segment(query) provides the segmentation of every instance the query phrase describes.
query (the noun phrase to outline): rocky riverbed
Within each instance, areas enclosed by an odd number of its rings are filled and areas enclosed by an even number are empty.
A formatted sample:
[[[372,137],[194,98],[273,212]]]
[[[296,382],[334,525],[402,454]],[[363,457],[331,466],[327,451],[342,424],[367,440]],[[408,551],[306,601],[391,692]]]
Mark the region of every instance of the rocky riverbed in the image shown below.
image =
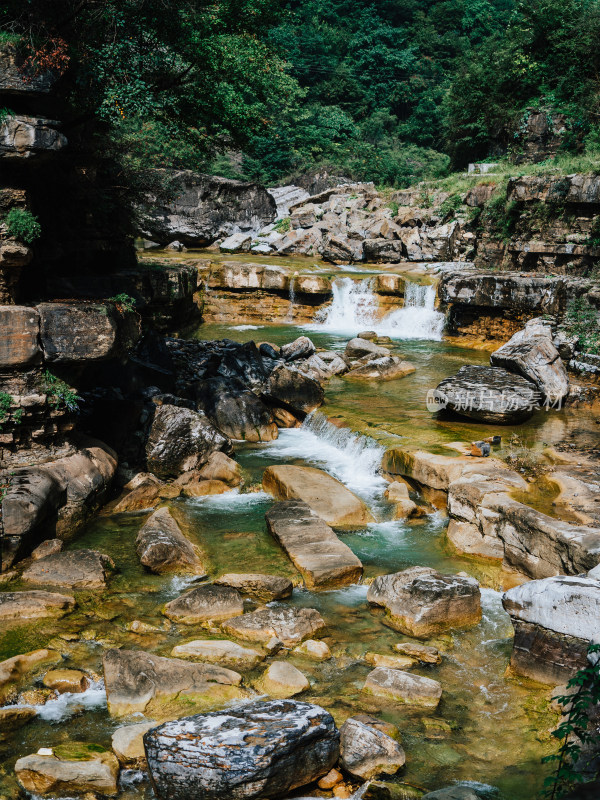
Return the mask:
[[[201,325],[195,338],[166,340],[177,374],[170,394],[156,392],[145,444],[147,472],[119,471],[122,492],[68,544],[49,539],[4,575],[0,597],[2,714],[5,721],[3,795],[16,798],[19,791],[57,796],[188,797],[380,796],[417,798],[458,781],[450,796],[530,798],[546,774],[539,760],[554,748],[550,734],[558,719],[549,702],[553,689],[583,664],[594,622],[572,622],[569,609],[600,602],[600,584],[592,568],[600,561],[600,535],[593,506],[580,497],[584,465],[564,444],[583,447],[594,425],[592,411],[569,404],[561,410],[536,408],[518,425],[427,409],[425,395],[464,366],[489,371],[489,354],[442,341],[436,311],[422,291],[416,305],[372,310],[378,296],[356,282],[345,292],[343,279],[325,312],[305,325]],[[471,455],[471,442],[498,436],[490,456]],[[518,350],[520,379],[539,392],[540,357],[533,380],[523,376],[523,336]],[[567,598],[564,615],[548,613],[545,597]],[[572,497],[578,496],[578,518],[569,510]],[[370,319],[374,331],[362,330],[358,323]],[[408,329],[417,337],[386,336]],[[596,478],[592,459],[585,480]],[[249,747],[248,735],[266,744]]]

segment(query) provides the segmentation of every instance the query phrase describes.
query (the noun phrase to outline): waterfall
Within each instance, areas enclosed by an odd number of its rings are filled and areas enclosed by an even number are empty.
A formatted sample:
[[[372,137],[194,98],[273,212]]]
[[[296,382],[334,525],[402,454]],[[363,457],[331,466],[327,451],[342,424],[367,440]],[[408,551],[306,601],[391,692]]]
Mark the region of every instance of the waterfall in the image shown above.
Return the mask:
[[[259,454],[270,459],[277,458],[286,461],[299,458],[328,472],[362,497],[370,500],[381,495],[386,483],[378,473],[385,448],[369,437],[355,432],[347,428],[339,428],[328,421],[324,415],[318,412],[312,412],[298,429],[281,429],[278,439],[269,443]]]
[[[333,300],[331,305],[317,313],[314,323],[306,327],[316,331],[327,331],[349,336],[355,335],[362,330],[373,330],[379,335],[383,335],[398,339],[419,339],[440,340],[442,335],[444,324],[444,314],[435,310],[436,289],[434,285],[405,282],[405,306],[390,313],[378,320],[378,301],[370,286],[370,278],[357,282],[347,277],[335,281],[333,285]]]

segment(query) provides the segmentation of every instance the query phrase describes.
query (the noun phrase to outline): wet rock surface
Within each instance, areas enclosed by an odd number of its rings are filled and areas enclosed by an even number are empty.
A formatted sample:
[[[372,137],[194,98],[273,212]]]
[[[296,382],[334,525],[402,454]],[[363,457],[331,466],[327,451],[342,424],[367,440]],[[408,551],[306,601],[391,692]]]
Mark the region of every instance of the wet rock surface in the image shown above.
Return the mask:
[[[281,576],[252,573],[227,573],[214,581],[215,585],[228,586],[235,589],[245,595],[264,601],[282,600],[292,595],[293,585],[290,579]]]
[[[251,703],[241,708],[187,718],[167,723],[147,733],[144,740],[152,783],[158,797],[171,800],[191,800],[200,796],[210,800],[217,800],[225,796],[246,800],[281,797],[294,788],[308,784],[325,774],[336,764],[339,753],[339,734],[331,716],[320,707],[290,700]]]
[[[221,620],[235,617],[243,612],[243,601],[239,592],[235,589],[228,586],[220,586],[212,584],[194,588],[166,604],[164,611],[165,615],[174,622],[191,625],[208,620]]]
[[[39,590],[29,590],[14,592],[7,591],[0,593],[0,620],[32,619],[55,616],[61,616],[71,611],[75,606],[75,601],[73,597],[66,595]]]
[[[245,614],[223,623],[221,628],[228,634],[250,641],[267,643],[274,637],[287,646],[296,645],[322,631],[325,627],[325,622],[321,616],[315,609],[305,608],[298,609],[290,607],[274,607]]]
[[[15,771],[19,782],[24,789],[35,794],[67,795],[74,794],[83,794],[96,791],[103,795],[113,796],[117,794],[117,780],[120,767],[115,756],[99,747],[75,743],[56,748],[52,755],[32,754],[19,759],[15,765]]]
[[[376,577],[369,587],[367,599],[370,604],[385,607],[390,625],[405,634],[421,638],[427,638],[454,627],[467,627],[478,623],[481,618],[481,606],[479,585],[476,579],[454,575],[442,575],[433,569],[425,567],[414,567],[402,572]]]
[[[275,504],[266,514],[267,528],[273,536],[281,545],[303,577],[308,588],[328,589],[358,582],[362,575],[362,564],[347,545],[342,542],[325,522],[319,518],[306,502],[290,500]]]
[[[103,662],[104,675],[109,713],[114,716],[126,716],[139,712],[146,713],[159,719],[175,714],[193,703],[202,708],[215,708],[227,701],[246,697],[244,691],[239,688],[241,677],[237,672],[211,664],[196,664],[178,659],[161,657],[141,651],[112,649],[106,652]]]
[[[243,647],[236,643],[226,640],[196,640],[173,647],[172,656],[180,658],[217,664],[234,669],[250,669],[258,665],[265,657],[263,653],[251,648]]]
[[[22,577],[25,582],[40,585],[53,585],[78,590],[104,589],[111,574],[115,569],[115,564],[109,556],[93,550],[83,549],[57,553],[34,561],[24,572]]]
[[[190,572],[198,574],[204,574],[204,569],[199,557],[192,544],[184,535],[168,509],[162,508],[152,514],[142,527],[136,538],[136,550],[142,564],[151,571],[159,574],[173,572]]]
[[[395,669],[377,667],[367,677],[363,689],[367,693],[402,704],[435,708],[439,705],[442,694],[442,687],[437,681]]]
[[[380,774],[395,775],[405,762],[405,754],[401,746],[389,736],[373,727],[369,726],[359,719],[351,717],[340,727],[340,762],[342,767],[353,776],[366,780],[373,778]]]

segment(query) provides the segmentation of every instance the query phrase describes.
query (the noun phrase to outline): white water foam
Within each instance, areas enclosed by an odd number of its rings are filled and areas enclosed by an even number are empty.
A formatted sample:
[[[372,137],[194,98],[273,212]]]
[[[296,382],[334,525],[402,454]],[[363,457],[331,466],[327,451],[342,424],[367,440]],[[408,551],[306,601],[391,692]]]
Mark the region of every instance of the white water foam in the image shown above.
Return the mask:
[[[331,305],[318,312],[314,322],[304,327],[314,331],[325,331],[352,336],[363,330],[373,330],[379,335],[399,339],[412,339],[441,340],[445,318],[443,314],[435,310],[436,289],[433,285],[405,282],[405,306],[378,319],[378,300],[371,288],[370,278],[358,282],[346,277],[335,281],[333,285],[333,300]]]
[[[78,693],[71,693],[67,692],[59,694],[57,698],[49,700],[44,704],[27,706],[35,709],[39,718],[49,722],[60,722],[84,710],[105,708],[107,703],[105,687],[103,681],[92,682],[84,692]]]
[[[301,459],[317,467],[323,468],[353,491],[364,498],[371,499],[380,496],[387,484],[378,472],[384,452],[384,448],[368,437],[344,428],[339,428],[328,422],[324,415],[317,412],[308,416],[300,428],[281,430],[278,439],[270,443],[261,451],[260,455],[270,459],[276,458],[282,460]]]
[[[231,507],[235,509],[240,509],[246,507],[250,507],[259,503],[272,500],[270,495],[262,491],[241,493],[237,488],[219,495],[210,495],[191,498],[188,498],[188,502],[206,507],[213,507],[222,508]]]
[[[239,324],[241,325],[234,326],[230,329],[233,330],[239,331],[254,330],[258,330],[265,326],[262,326],[250,324]]]

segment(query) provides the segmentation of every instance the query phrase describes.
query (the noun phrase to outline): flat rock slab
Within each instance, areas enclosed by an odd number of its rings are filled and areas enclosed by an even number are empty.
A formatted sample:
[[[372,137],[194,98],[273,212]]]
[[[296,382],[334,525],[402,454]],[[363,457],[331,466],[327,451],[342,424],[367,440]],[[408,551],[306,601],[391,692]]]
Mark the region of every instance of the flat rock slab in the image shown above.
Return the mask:
[[[159,800],[222,800],[229,797],[238,800],[254,800],[286,797],[289,791],[312,782],[327,773],[336,764],[339,754],[339,733],[330,714],[318,706],[291,700],[275,700],[254,703],[235,709],[227,709],[216,713],[194,716],[166,723],[146,733],[144,739],[152,784]]]
[[[0,742],[6,741],[14,732],[33,720],[37,716],[37,712],[34,708],[22,706],[7,706],[0,709]]]
[[[336,528],[353,530],[363,528],[374,520],[365,503],[337,480],[323,471],[315,468],[290,465],[274,465],[267,468],[263,475],[263,489],[279,500],[301,500],[309,505],[316,514],[329,525]]]
[[[0,593],[0,620],[15,620],[39,618],[57,616],[61,616],[72,611],[75,606],[75,600],[71,596],[39,590],[28,590],[24,591],[4,592]]]
[[[312,637],[325,628],[325,622],[316,609],[304,608],[280,607],[278,608],[269,608],[245,614],[223,623],[221,627],[226,633],[246,640],[267,643],[274,638],[280,640],[284,645],[289,646],[298,644],[304,640]]]
[[[385,355],[387,356],[374,359],[365,364],[356,367],[347,372],[345,377],[349,379],[360,380],[388,381],[402,378],[417,371],[415,367],[411,362],[403,360],[396,356]]]
[[[389,624],[404,634],[418,638],[427,638],[457,627],[467,627],[478,623],[481,619],[481,596],[478,582],[472,578],[455,575],[442,575],[432,568],[422,567],[414,567],[397,573],[380,576],[374,579],[367,592],[367,601],[373,605],[385,607]]]
[[[198,555],[192,544],[184,535],[167,508],[160,508],[152,514],[140,530],[136,538],[136,550],[142,564],[151,571],[158,574],[177,572],[189,572],[202,575],[205,571]]]
[[[437,681],[395,669],[378,667],[368,675],[362,690],[377,697],[390,699],[397,703],[402,704],[434,708],[438,706],[442,693],[442,687]]]
[[[110,574],[116,569],[111,557],[94,550],[83,549],[57,553],[45,557],[33,562],[23,573],[22,580],[39,585],[50,585],[67,587],[76,590],[105,589]]]
[[[382,774],[393,775],[405,764],[406,758],[403,748],[391,737],[356,718],[349,718],[342,726],[340,730],[340,762],[342,767],[353,776],[364,780],[368,780]]]
[[[482,422],[496,424],[508,424],[522,422],[530,418],[540,405],[542,397],[536,385],[529,380],[500,368],[473,365],[461,367],[457,374],[444,380],[436,387],[435,392],[439,407],[444,407],[458,415]]]
[[[89,792],[112,796],[117,795],[117,781],[119,770],[119,763],[114,755],[97,746],[72,742],[66,745],[55,748],[53,755],[32,754],[19,759],[15,765],[15,772],[20,785],[27,791],[37,795],[49,794],[63,796],[81,795]],[[63,756],[62,751],[67,751]]]
[[[237,616],[243,613],[243,600],[238,591],[229,587],[209,584],[192,589],[174,600],[166,604],[164,611],[165,616],[175,622],[185,624],[195,624],[210,620],[222,620]]]
[[[237,590],[243,594],[264,602],[285,599],[292,595],[293,587],[292,581],[286,577],[256,573],[228,573],[213,581],[215,585],[228,586]]]
[[[16,688],[24,677],[31,673],[51,664],[59,663],[62,659],[61,654],[56,651],[44,648],[37,650],[17,655],[0,662],[0,703],[4,702]]]
[[[340,540],[333,531],[311,508],[307,503],[297,500],[290,500],[277,503],[266,513],[267,528],[286,552],[290,559],[303,576],[306,586],[310,589],[329,589],[356,583],[360,580],[363,570],[362,563],[349,547]]]
[[[304,674],[294,666],[288,662],[280,661],[275,661],[268,668],[257,684],[257,688],[274,698],[285,698],[294,696],[303,692],[310,688],[310,683]]]
[[[196,661],[212,663],[236,669],[251,669],[264,660],[265,655],[255,649],[243,647],[236,643],[226,640],[196,640],[173,647],[172,656]]]
[[[240,687],[241,675],[234,671],[210,664],[196,664],[181,660],[156,656],[142,651],[122,650],[113,649],[106,652],[103,663],[109,713],[114,716],[124,716],[138,712],[145,713],[158,719],[163,719],[195,703],[200,709],[214,708],[230,700],[245,698],[246,694]]]

